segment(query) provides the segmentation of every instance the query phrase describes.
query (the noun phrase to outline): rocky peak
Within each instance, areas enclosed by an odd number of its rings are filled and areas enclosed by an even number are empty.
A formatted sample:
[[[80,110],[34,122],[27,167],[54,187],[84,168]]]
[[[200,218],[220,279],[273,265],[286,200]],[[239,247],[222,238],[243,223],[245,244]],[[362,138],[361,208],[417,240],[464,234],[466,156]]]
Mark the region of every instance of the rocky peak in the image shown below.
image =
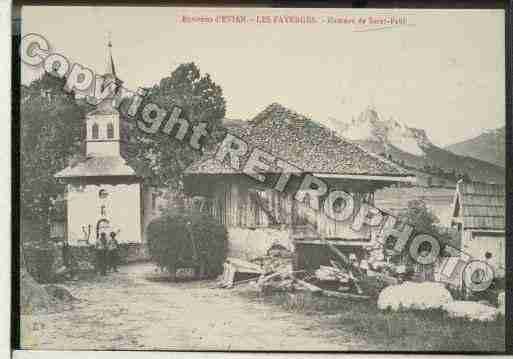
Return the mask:
[[[354,141],[366,141],[379,142],[386,146],[392,145],[404,151],[417,155],[424,155],[422,148],[432,144],[423,129],[411,128],[404,123],[391,117],[387,119],[383,118],[374,107],[369,106],[355,119],[352,120],[348,125],[339,130],[343,136]]]

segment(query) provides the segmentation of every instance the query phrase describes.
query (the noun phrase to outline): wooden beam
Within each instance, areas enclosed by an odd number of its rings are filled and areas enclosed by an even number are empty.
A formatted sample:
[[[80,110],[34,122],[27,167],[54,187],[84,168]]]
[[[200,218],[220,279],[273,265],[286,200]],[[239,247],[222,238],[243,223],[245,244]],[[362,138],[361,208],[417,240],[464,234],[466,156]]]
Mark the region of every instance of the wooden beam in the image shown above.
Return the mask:
[[[416,183],[416,176],[383,176],[361,175],[347,175],[328,173],[313,173],[314,176],[320,178],[348,179],[363,180],[381,181],[388,182],[401,182]]]
[[[324,247],[326,244],[324,241],[328,242],[334,245],[345,246],[369,247],[373,247],[376,243],[371,240],[367,240],[367,239],[359,241],[351,240],[346,240],[326,239],[322,240],[318,238],[310,238],[302,239],[298,238],[293,240],[295,244],[323,245]]]
[[[251,199],[267,216],[272,225],[276,225],[279,224],[277,220],[271,210],[267,206],[267,205],[257,192],[253,190],[249,190],[249,195]]]

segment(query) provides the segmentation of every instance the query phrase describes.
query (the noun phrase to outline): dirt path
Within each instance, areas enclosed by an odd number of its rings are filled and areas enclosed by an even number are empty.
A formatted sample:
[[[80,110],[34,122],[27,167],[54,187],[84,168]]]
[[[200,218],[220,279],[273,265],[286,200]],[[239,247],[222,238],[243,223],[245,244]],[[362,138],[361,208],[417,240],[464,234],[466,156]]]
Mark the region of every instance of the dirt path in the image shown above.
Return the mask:
[[[349,333],[341,333],[341,327],[330,328],[330,319],[296,313],[286,312],[278,307],[241,297],[235,290],[212,289],[214,282],[210,281],[175,283],[150,281],[144,278],[155,270],[152,264],[138,264],[122,268],[121,273],[84,282],[71,282],[66,285],[73,295],[81,299],[80,303],[74,305],[74,309],[58,313],[22,317],[22,347],[36,349],[76,349],[149,350],[153,349],[170,350],[369,350],[369,345],[357,340]]]

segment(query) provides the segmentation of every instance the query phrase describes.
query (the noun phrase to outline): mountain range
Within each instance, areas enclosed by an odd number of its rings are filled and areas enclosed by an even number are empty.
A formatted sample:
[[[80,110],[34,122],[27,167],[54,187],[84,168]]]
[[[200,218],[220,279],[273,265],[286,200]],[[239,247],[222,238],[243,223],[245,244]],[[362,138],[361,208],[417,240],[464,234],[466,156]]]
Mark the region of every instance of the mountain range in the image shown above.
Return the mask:
[[[435,145],[428,137],[425,130],[409,127],[399,120],[391,118],[385,120],[373,107],[369,107],[348,123],[331,120],[329,126],[343,137],[360,145],[369,151],[387,158],[416,174],[419,182],[426,185],[453,186],[460,177],[467,180],[496,183],[504,183],[505,179],[504,158],[504,129],[489,131],[475,138],[442,148]]]
[[[492,130],[488,130],[474,138],[463,141],[444,147],[447,150],[459,155],[468,156],[476,158],[484,161],[489,162],[501,167],[505,167],[505,126]]]

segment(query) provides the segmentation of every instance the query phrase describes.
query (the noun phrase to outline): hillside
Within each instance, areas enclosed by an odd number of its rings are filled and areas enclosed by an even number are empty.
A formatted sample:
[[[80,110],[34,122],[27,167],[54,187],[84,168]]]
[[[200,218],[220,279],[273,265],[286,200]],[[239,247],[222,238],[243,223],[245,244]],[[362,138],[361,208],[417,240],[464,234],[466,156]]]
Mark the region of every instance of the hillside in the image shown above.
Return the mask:
[[[474,138],[456,143],[445,147],[445,149],[458,155],[467,155],[496,165],[501,167],[505,167],[505,126],[494,130],[489,130]]]
[[[342,136],[359,144],[368,150],[385,157],[417,173],[421,185],[453,186],[458,179],[463,178],[468,180],[498,183],[505,183],[505,168],[483,160],[463,155],[459,155],[434,145],[427,136],[425,130],[408,127],[403,123],[394,119],[383,120],[376,110],[369,107],[356,118],[349,123],[337,123],[330,121],[333,127]]]

